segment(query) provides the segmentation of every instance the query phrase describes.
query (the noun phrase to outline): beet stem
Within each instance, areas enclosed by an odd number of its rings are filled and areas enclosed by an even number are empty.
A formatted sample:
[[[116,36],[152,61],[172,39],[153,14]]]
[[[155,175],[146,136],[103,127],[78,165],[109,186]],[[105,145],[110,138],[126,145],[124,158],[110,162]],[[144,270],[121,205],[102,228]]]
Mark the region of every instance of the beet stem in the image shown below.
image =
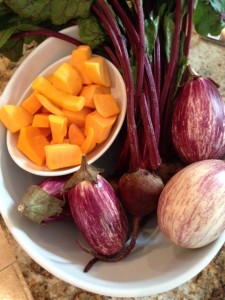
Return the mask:
[[[145,113],[151,115],[157,143],[159,142],[160,130],[159,105],[158,99],[157,92],[154,79],[152,72],[151,65],[146,54],[141,52],[140,49],[144,51],[144,22],[143,10],[139,0],[137,4],[139,8],[138,12],[139,18],[139,23],[142,20],[141,28],[138,30],[142,32],[140,39],[136,31],[132,22],[121,6],[121,3],[115,0],[111,0],[110,2],[113,7],[116,11],[125,29],[128,39],[130,42],[139,66],[139,71],[137,84],[136,91],[136,98],[139,98],[142,86],[143,87],[150,106]],[[138,104],[136,100],[135,105],[135,110]],[[143,78],[142,75],[143,70],[144,71]],[[142,69],[144,66],[144,70]],[[141,45],[141,47],[138,46]]]
[[[188,3],[188,19],[187,32],[186,41],[185,39],[184,54],[187,58],[188,57],[190,48],[190,44],[192,31],[193,20],[194,4],[195,1],[193,0],[189,0]]]
[[[160,99],[161,85],[161,55],[160,42],[159,37],[157,37],[155,45],[154,54],[154,77],[155,83],[158,99]]]
[[[143,86],[144,72],[145,52],[145,35],[144,20],[144,16],[142,7],[141,2],[140,0],[135,0],[137,12],[138,20],[138,25],[139,43],[138,52],[137,63],[138,71],[137,69],[137,74],[136,93],[136,97],[140,98],[139,97],[142,92]]]
[[[141,96],[140,107],[140,111],[142,118],[144,126],[143,126],[145,142],[148,149],[149,158],[150,162],[150,165],[153,170],[157,169],[161,164],[161,160],[156,139],[154,133],[154,131],[151,119],[149,114],[146,113],[146,110],[148,110],[148,107],[145,95],[143,93]]]
[[[105,51],[108,55],[111,61],[116,67],[119,71],[121,67],[120,68],[120,64],[117,57],[112,49],[107,45],[104,46]]]
[[[126,47],[125,42],[117,23],[113,15],[106,2],[102,0],[96,0],[94,4],[92,4],[92,8],[96,14],[101,20],[105,27],[114,45],[115,50],[121,50],[118,56],[124,75],[124,79],[126,83],[127,96],[128,100],[127,107],[127,117],[128,131],[128,135],[130,146],[130,157],[131,155],[130,164],[130,168],[135,169],[139,167],[140,163],[140,154],[137,133],[135,118],[134,103],[134,86],[131,66],[130,64],[128,52]],[[103,11],[99,10],[99,9],[95,3],[99,5]]]
[[[85,267],[83,271],[86,273],[88,272],[97,261],[100,261],[95,257],[92,259],[91,259]]]
[[[160,106],[161,123],[163,120],[165,107],[168,94],[168,91],[170,86],[171,80],[175,74],[174,73],[174,69],[177,63],[179,50],[180,38],[180,32],[182,16],[182,9],[181,0],[176,0],[175,21],[175,25],[173,38],[171,54],[168,67],[164,80],[164,84],[161,95],[160,102]]]
[[[65,41],[73,44],[77,46],[81,45],[82,43],[76,39],[62,33],[47,29],[39,29],[41,30],[26,31],[14,34],[11,37],[11,39],[15,39],[23,37],[38,36],[54,37]]]
[[[97,260],[103,261],[106,262],[117,262],[123,259],[127,256],[128,256],[135,246],[140,226],[141,218],[139,217],[134,217],[133,220],[133,224],[132,235],[129,243],[127,247],[125,247],[118,253],[113,256],[107,256],[96,253],[92,250],[86,249],[78,240],[77,242],[80,248],[86,252],[93,255],[94,257],[87,265],[85,268],[86,271],[90,270],[90,269]]]
[[[148,88],[150,93],[149,96],[149,100],[152,104],[151,103],[152,109],[151,111],[153,124],[155,131],[156,139],[159,140],[160,125],[159,118],[159,106],[157,93],[154,79],[150,62],[146,54],[145,55],[144,65],[145,69],[145,75],[148,77],[144,80],[146,80]],[[136,31],[132,22],[122,8],[119,2],[115,0],[111,0],[110,2],[113,6],[122,22],[127,34],[127,36],[130,42],[136,58],[138,58],[139,54],[139,42],[140,44],[139,36]]]

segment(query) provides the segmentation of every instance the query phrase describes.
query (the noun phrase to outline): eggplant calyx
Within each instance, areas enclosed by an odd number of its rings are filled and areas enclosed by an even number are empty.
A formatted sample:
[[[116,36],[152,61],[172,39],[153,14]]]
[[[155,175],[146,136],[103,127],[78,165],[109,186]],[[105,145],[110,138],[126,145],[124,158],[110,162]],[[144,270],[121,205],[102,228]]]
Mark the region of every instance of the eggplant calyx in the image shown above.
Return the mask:
[[[209,77],[203,77],[203,76],[198,74],[190,65],[187,65],[187,79],[181,86],[181,87],[190,82],[194,80],[196,80],[200,78],[206,78],[212,82],[217,88],[220,88],[220,85],[211,78]]]
[[[103,171],[102,169],[96,168],[92,166],[88,165],[86,157],[86,155],[82,155],[82,158],[81,165],[78,171],[73,174],[71,178],[67,181],[64,187],[64,191],[69,189],[81,182],[83,181],[87,181],[95,183],[97,183],[97,175]]]
[[[62,200],[55,197],[49,194],[37,185],[31,185],[23,196],[17,209],[20,212],[24,215],[29,219],[37,223],[41,223],[47,218],[51,216],[60,214],[63,210],[62,206],[63,207],[65,203],[65,200]]]

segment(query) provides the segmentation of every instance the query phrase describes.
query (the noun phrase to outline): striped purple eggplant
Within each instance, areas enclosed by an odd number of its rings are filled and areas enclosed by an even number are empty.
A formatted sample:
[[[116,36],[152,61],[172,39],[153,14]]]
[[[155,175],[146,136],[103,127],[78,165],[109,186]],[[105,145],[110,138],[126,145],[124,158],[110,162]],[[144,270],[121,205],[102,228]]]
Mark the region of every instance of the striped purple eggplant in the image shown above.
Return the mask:
[[[125,245],[128,234],[128,220],[123,208],[112,187],[106,179],[98,174],[96,176],[94,180],[83,169],[87,167],[86,161],[82,160],[81,168],[69,181],[66,188],[68,188],[68,199],[73,218],[76,225],[91,248],[96,254],[100,254],[106,256],[111,256],[120,252]],[[79,180],[71,187],[71,183],[77,175]]]
[[[200,160],[221,158],[225,153],[225,134],[224,123],[225,119],[224,114],[224,104],[222,98],[216,85],[213,81],[208,78],[199,77],[195,76],[182,87],[175,100],[176,102],[172,119],[172,137],[175,149],[182,160],[187,163],[192,163]]]
[[[160,196],[157,211],[158,221],[159,227],[166,237],[179,246],[187,248],[198,248],[207,245],[216,239],[225,229],[225,161],[212,159],[197,162],[189,165],[174,175],[165,186]]]

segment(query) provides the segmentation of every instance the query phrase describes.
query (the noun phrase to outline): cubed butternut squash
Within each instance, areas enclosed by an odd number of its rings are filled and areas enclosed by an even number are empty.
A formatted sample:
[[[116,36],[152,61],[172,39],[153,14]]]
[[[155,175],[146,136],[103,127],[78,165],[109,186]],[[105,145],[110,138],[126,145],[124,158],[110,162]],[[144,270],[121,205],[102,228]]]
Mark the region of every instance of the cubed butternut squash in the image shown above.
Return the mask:
[[[93,96],[96,94],[109,94],[110,92],[110,88],[102,85],[94,84],[89,84],[91,85],[87,85],[83,86],[83,87],[80,93],[80,96],[83,96],[85,99],[85,107],[89,107],[90,108],[95,109],[95,105]]]
[[[45,112],[44,111],[42,108],[42,112],[44,113],[48,113],[46,112],[51,113],[55,115],[62,116],[63,116],[63,113],[61,108],[53,103],[45,96],[41,94],[37,93],[36,97],[41,104],[45,110]]]
[[[54,170],[78,165],[81,163],[82,153],[80,147],[77,145],[67,144],[63,143],[65,144],[56,144],[48,145],[45,147],[46,159],[46,165],[50,170]]]
[[[77,69],[81,77],[83,84],[91,84],[92,82],[90,78],[88,76],[85,70],[84,65],[85,62],[92,57],[92,52],[91,48],[87,45],[81,45],[72,51],[71,58],[71,65]]]
[[[67,134],[67,122],[68,122],[66,117],[59,116],[53,115],[49,115],[48,119],[49,119],[50,126],[52,135],[52,141],[53,143],[58,144],[63,143],[63,141],[65,137]]]
[[[80,111],[84,106],[85,102],[85,98],[81,96],[76,96],[65,93],[59,90],[55,87],[46,79],[42,76],[37,76],[34,80],[32,84],[32,88],[45,96],[50,100],[56,105],[62,108],[64,108],[73,111]]]
[[[51,83],[53,82],[53,74],[50,74],[44,77]]]
[[[17,145],[18,149],[35,164],[38,166],[43,166],[45,162],[45,146],[49,144],[47,137],[44,135],[42,133],[38,128],[31,126],[27,126],[20,129]]]
[[[93,111],[90,108],[84,107],[81,111],[77,112],[70,111],[65,109],[62,109],[64,116],[67,117],[68,121],[69,124],[74,123],[80,127],[84,127],[85,123],[86,116]]]
[[[109,72],[106,60],[105,58],[97,56],[94,56],[85,62],[84,65],[86,73],[93,83],[103,85],[109,87],[111,86],[111,81]]]
[[[49,128],[50,126],[49,120],[49,116],[47,114],[43,114],[39,113],[41,114],[35,114],[33,118],[32,125],[32,126],[36,127],[45,128]]]
[[[96,94],[93,96],[96,109],[100,115],[107,118],[107,117],[111,117],[119,114],[120,113],[120,109],[118,105],[116,100],[112,94]]]
[[[22,107],[14,105],[9,104],[1,107],[0,112],[0,119],[1,121],[8,130],[12,133],[14,133],[18,131],[23,127],[27,126],[31,124],[34,116]]]
[[[41,107],[42,106],[37,97],[37,92],[34,92],[24,100],[23,101],[21,104],[21,108],[22,107],[26,110],[33,115],[38,111]]]
[[[90,127],[93,128],[95,137],[96,143],[101,143],[107,139],[109,135],[113,125],[115,122],[117,117],[115,116],[107,118],[101,116],[97,111],[93,111],[93,112],[87,115],[86,119],[84,132],[87,137]]]
[[[63,63],[63,64],[59,66],[55,72],[53,74],[53,79],[52,84],[58,89],[66,93],[73,95],[78,95],[82,87],[82,80],[77,70],[68,63]]]
[[[85,136],[83,131],[74,123],[70,124],[70,125],[68,129],[68,135],[69,141],[71,144],[75,144],[81,146],[85,140]]]
[[[48,139],[51,135],[51,128],[49,127],[43,128],[45,127],[39,127],[38,129],[40,130],[41,134],[47,137]]]
[[[90,152],[95,148],[96,144],[95,133],[93,128],[91,127],[89,127],[87,135],[84,141],[81,146],[81,150],[83,154],[88,154]]]

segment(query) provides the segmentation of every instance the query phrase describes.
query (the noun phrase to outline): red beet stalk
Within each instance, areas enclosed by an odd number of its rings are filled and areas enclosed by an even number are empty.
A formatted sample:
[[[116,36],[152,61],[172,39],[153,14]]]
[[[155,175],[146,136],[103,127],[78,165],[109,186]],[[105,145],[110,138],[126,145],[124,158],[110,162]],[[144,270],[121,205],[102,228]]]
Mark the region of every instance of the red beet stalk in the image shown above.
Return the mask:
[[[158,144],[159,138],[160,126],[159,113],[158,100],[157,93],[150,63],[145,52],[144,29],[144,18],[142,6],[140,1],[136,1],[138,21],[139,27],[138,25],[139,31],[137,32],[132,22],[127,15],[118,1],[112,0],[110,2],[113,7],[116,11],[122,22],[132,49],[136,58],[137,62],[138,69],[136,89],[135,110],[136,112],[139,101],[139,98],[143,90],[149,103],[145,111],[146,117],[144,118],[149,118],[151,116],[154,129],[154,138]],[[153,162],[153,166],[161,164],[160,160]],[[145,140],[151,139],[151,136],[144,135],[143,138]],[[152,162],[143,164],[143,167],[147,165],[151,167]],[[122,155],[124,158],[123,150]],[[129,140],[126,141],[129,143]]]
[[[92,8],[95,13],[99,18],[104,25],[105,28],[111,39],[118,57],[124,75],[124,79],[126,84],[128,104],[127,102],[127,117],[128,137],[130,145],[130,169],[136,169],[140,164],[140,153],[136,125],[135,119],[134,100],[134,86],[131,67],[128,52],[123,37],[116,21],[110,9],[105,1],[101,0],[97,0],[92,6]]]
[[[62,33],[47,29],[39,29],[37,30],[20,32],[12,35],[11,38],[13,39],[22,38],[20,37],[38,36],[53,37],[58,38],[65,41],[75,45],[77,46],[81,44],[81,42],[76,39]]]

